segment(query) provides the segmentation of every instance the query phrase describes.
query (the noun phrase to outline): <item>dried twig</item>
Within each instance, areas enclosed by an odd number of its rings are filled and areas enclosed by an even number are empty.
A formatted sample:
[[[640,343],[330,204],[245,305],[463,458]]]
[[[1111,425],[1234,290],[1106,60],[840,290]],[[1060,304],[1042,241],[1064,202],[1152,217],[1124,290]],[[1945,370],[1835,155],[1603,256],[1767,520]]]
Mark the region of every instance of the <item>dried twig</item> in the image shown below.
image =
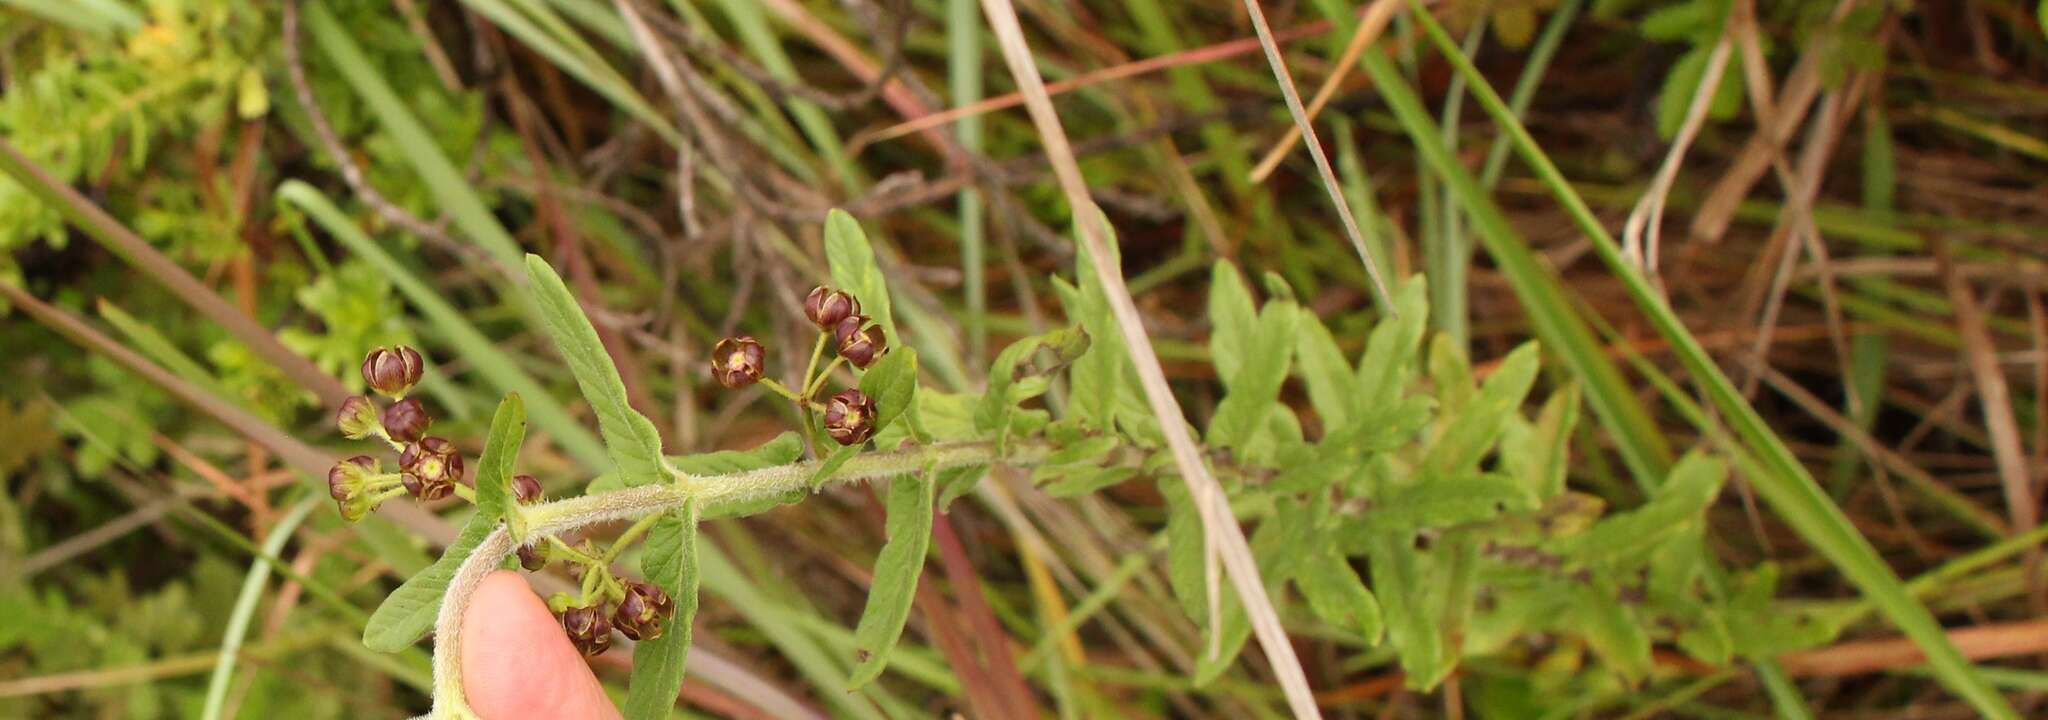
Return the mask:
[[[1053,166],[1056,177],[1073,210],[1082,245],[1091,258],[1097,281],[1103,285],[1124,341],[1128,347],[1152,411],[1159,420],[1179,472],[1199,508],[1206,536],[1215,540],[1223,564],[1259,640],[1297,718],[1320,718],[1305,675],[1270,599],[1243,531],[1227,508],[1228,500],[1210,471],[1186,425],[1185,416],[1166,381],[1160,362],[1122,277],[1121,269],[1111,259],[1105,218],[1097,210],[1023,34],[1011,0],[982,0],[982,5]]]

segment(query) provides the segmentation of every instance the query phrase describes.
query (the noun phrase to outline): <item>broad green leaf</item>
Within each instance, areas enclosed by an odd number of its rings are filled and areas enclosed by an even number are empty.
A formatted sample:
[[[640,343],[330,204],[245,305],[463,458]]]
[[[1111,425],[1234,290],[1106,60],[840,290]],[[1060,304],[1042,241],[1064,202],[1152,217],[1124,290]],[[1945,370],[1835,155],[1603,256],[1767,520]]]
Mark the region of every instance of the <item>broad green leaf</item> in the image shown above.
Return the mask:
[[[624,716],[631,720],[652,720],[669,717],[683,680],[692,634],[692,623],[699,604],[699,567],[697,553],[699,510],[696,500],[656,521],[647,533],[641,564],[644,577],[670,595],[676,610],[667,622],[662,637],[639,643],[634,650],[634,667],[623,709]]]
[[[1414,371],[1416,358],[1424,332],[1427,328],[1428,309],[1425,278],[1417,276],[1406,281],[1396,295],[1397,317],[1381,319],[1370,334],[1367,346],[1358,368],[1359,386],[1359,402],[1354,408],[1365,412],[1394,401],[1406,387]]]
[[[1236,376],[1257,326],[1258,312],[1248,289],[1236,267],[1228,261],[1219,259],[1213,266],[1211,286],[1208,298],[1208,317],[1211,327],[1208,345],[1218,375],[1227,389]]]
[[[504,517],[512,506],[510,480],[524,438],[526,425],[524,404],[520,396],[515,393],[504,397],[494,415],[484,450],[479,457],[475,478],[476,500],[479,515],[490,518]]]
[[[408,579],[386,597],[364,625],[363,643],[372,650],[394,654],[410,647],[431,629],[438,614],[442,598],[455,571],[476,547],[497,525],[498,519],[478,512],[466,522],[440,558],[426,569]]]
[[[894,324],[891,302],[885,277],[878,265],[872,246],[857,220],[842,210],[835,208],[828,213],[824,229],[824,245],[834,287],[852,293],[860,301],[862,312],[882,327],[890,348],[905,348]]]
[[[373,613],[364,628],[364,645],[381,652],[394,653],[409,647],[431,628],[438,614],[442,598],[455,571],[510,508],[510,474],[524,438],[525,423],[524,405],[517,393],[506,396],[495,413],[476,476],[478,509],[466,522],[438,560],[394,589]]]
[[[1229,389],[1211,420],[1206,440],[1213,446],[1237,449],[1248,443],[1273,412],[1286,410],[1277,401],[1286,379],[1294,347],[1295,327],[1300,315],[1292,302],[1275,301],[1268,303],[1259,316],[1255,331],[1248,339],[1237,373],[1226,384]]]
[[[526,260],[530,286],[557,349],[570,368],[599,422],[601,436],[625,486],[632,487],[665,481],[659,435],[652,422],[629,406],[623,383],[612,360],[577,301],[554,270],[540,256],[528,254]]]
[[[876,562],[872,584],[862,616],[855,630],[856,664],[849,680],[849,689],[857,689],[878,677],[883,671],[909,617],[930,539],[933,520],[934,488],[932,478],[925,475],[904,475],[891,481],[887,499],[887,541]]]
[[[1378,645],[1383,633],[1383,622],[1379,603],[1348,562],[1333,546],[1326,544],[1309,550],[1304,567],[1297,572],[1294,579],[1313,612],[1324,621],[1356,630],[1368,645]]]
[[[1361,395],[1361,383],[1330,332],[1319,319],[1305,309],[1301,309],[1296,335],[1295,354],[1298,371],[1304,382],[1310,402],[1322,424],[1323,432],[1326,436],[1346,426],[1355,416],[1353,405]],[[1224,372],[1219,364],[1218,373]]]
[[[918,359],[915,350],[907,347],[896,347],[865,371],[860,380],[861,391],[875,402],[877,415],[875,421],[877,430],[886,429],[898,418],[913,409],[917,387]]]
[[[1538,364],[1537,344],[1532,341],[1523,344],[1507,356],[1495,373],[1488,378],[1466,408],[1460,412],[1426,453],[1420,473],[1425,478],[1449,477],[1465,473],[1475,467],[1498,438],[1511,413],[1515,413],[1533,385]]]

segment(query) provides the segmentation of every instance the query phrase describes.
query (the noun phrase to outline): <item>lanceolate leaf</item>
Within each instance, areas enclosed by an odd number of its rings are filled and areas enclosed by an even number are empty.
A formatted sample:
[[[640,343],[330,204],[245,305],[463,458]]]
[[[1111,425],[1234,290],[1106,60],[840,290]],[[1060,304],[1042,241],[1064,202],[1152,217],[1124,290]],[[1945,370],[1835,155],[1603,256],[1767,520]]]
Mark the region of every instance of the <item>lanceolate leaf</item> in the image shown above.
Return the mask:
[[[890,347],[900,348],[904,346],[893,322],[893,314],[885,278],[877,263],[873,249],[858,221],[843,211],[835,208],[828,213],[824,231],[824,243],[833,283],[838,288],[854,294],[860,302],[862,311],[883,328]]]
[[[1168,514],[1166,527],[1169,583],[1184,612],[1199,625],[1208,623],[1207,576],[1204,528],[1197,507],[1185,486],[1177,476],[1162,473],[1156,486],[1166,502]]]
[[[411,646],[432,628],[439,610],[442,597],[457,568],[495,527],[499,520],[479,512],[467,521],[439,559],[427,568],[404,582],[387,597],[372,614],[364,628],[363,641],[369,649],[394,654]]]
[[[529,254],[526,259],[530,285],[555,344],[570,368],[599,421],[601,434],[625,487],[650,484],[664,480],[659,434],[651,422],[629,406],[623,383],[612,360],[576,300],[553,269],[538,256]]]
[[[857,689],[878,677],[884,669],[909,616],[929,543],[933,520],[934,487],[929,475],[905,475],[892,479],[887,498],[887,541],[876,562],[871,589],[861,618],[855,631],[856,663],[849,680],[850,688]]]
[[[792,431],[786,431],[776,437],[750,450],[738,451],[729,450],[669,457],[668,462],[680,471],[693,475],[719,475],[735,473],[791,463],[801,457],[803,448],[801,436]]]
[[[1579,403],[1579,392],[1577,383],[1570,383],[1549,396],[1533,424],[1513,419],[1500,444],[1500,457],[1506,472],[1520,482],[1534,500],[1546,500],[1564,492],[1570,441],[1577,422]]]
[[[498,523],[509,506],[509,475],[524,437],[525,425],[524,404],[516,394],[505,397],[494,416],[484,453],[478,461],[478,510],[465,524],[438,560],[400,585],[377,607],[364,627],[363,641],[368,648],[394,654],[412,645],[432,628],[448,584],[457,568]]]
[[[662,637],[637,644],[634,653],[634,666],[623,714],[630,720],[653,720],[669,717],[682,684],[692,633],[692,622],[699,603],[698,589],[697,528],[700,508],[692,501],[659,520],[647,532],[641,570],[647,580],[669,594],[675,605],[675,614],[668,620]]]
[[[1382,319],[1370,334],[1367,346],[1358,368],[1359,386],[1358,404],[1353,408],[1364,412],[1380,407],[1398,397],[1414,370],[1414,363],[1427,322],[1426,280],[1419,275],[1405,282],[1395,297],[1399,317]]]
[[[476,499],[479,515],[492,518],[504,517],[512,504],[510,481],[520,448],[523,443],[526,425],[524,403],[517,393],[505,396],[495,413],[484,450],[479,459],[475,479]]]

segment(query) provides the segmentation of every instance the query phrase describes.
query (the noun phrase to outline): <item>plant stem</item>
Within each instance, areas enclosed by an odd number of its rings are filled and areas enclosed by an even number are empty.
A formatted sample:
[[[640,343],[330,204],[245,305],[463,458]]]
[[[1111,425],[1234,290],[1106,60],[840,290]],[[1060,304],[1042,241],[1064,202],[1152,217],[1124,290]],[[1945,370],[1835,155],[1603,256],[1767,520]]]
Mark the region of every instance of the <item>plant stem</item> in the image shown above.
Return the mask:
[[[650,514],[639,519],[616,538],[601,559],[604,565],[610,565],[621,554],[623,550],[648,530],[662,515],[658,514]]]
[[[814,398],[816,393],[823,385],[828,377],[845,362],[844,357],[835,357],[819,375],[806,386],[803,396],[807,399]]]

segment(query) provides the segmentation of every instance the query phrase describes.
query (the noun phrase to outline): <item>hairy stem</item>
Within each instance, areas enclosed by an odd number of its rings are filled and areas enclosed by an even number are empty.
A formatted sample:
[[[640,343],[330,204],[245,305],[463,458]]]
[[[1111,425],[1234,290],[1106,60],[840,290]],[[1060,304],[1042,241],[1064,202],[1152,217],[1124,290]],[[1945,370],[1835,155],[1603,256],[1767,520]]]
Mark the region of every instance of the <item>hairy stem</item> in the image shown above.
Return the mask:
[[[524,519],[525,531],[518,539],[501,524],[474,549],[452,576],[436,619],[434,665],[434,718],[465,718],[474,716],[467,705],[461,675],[461,631],[469,599],[484,578],[523,542],[557,535],[600,523],[651,516],[679,508],[694,497],[710,517],[719,508],[736,506],[811,487],[810,480],[822,462],[814,460],[724,475],[693,476],[677,473],[674,482],[560,500],[514,510]],[[858,455],[845,463],[825,482],[855,482],[983,464],[1035,465],[1054,449],[1047,441],[1011,441],[1006,452],[999,452],[993,442],[945,443]]]

